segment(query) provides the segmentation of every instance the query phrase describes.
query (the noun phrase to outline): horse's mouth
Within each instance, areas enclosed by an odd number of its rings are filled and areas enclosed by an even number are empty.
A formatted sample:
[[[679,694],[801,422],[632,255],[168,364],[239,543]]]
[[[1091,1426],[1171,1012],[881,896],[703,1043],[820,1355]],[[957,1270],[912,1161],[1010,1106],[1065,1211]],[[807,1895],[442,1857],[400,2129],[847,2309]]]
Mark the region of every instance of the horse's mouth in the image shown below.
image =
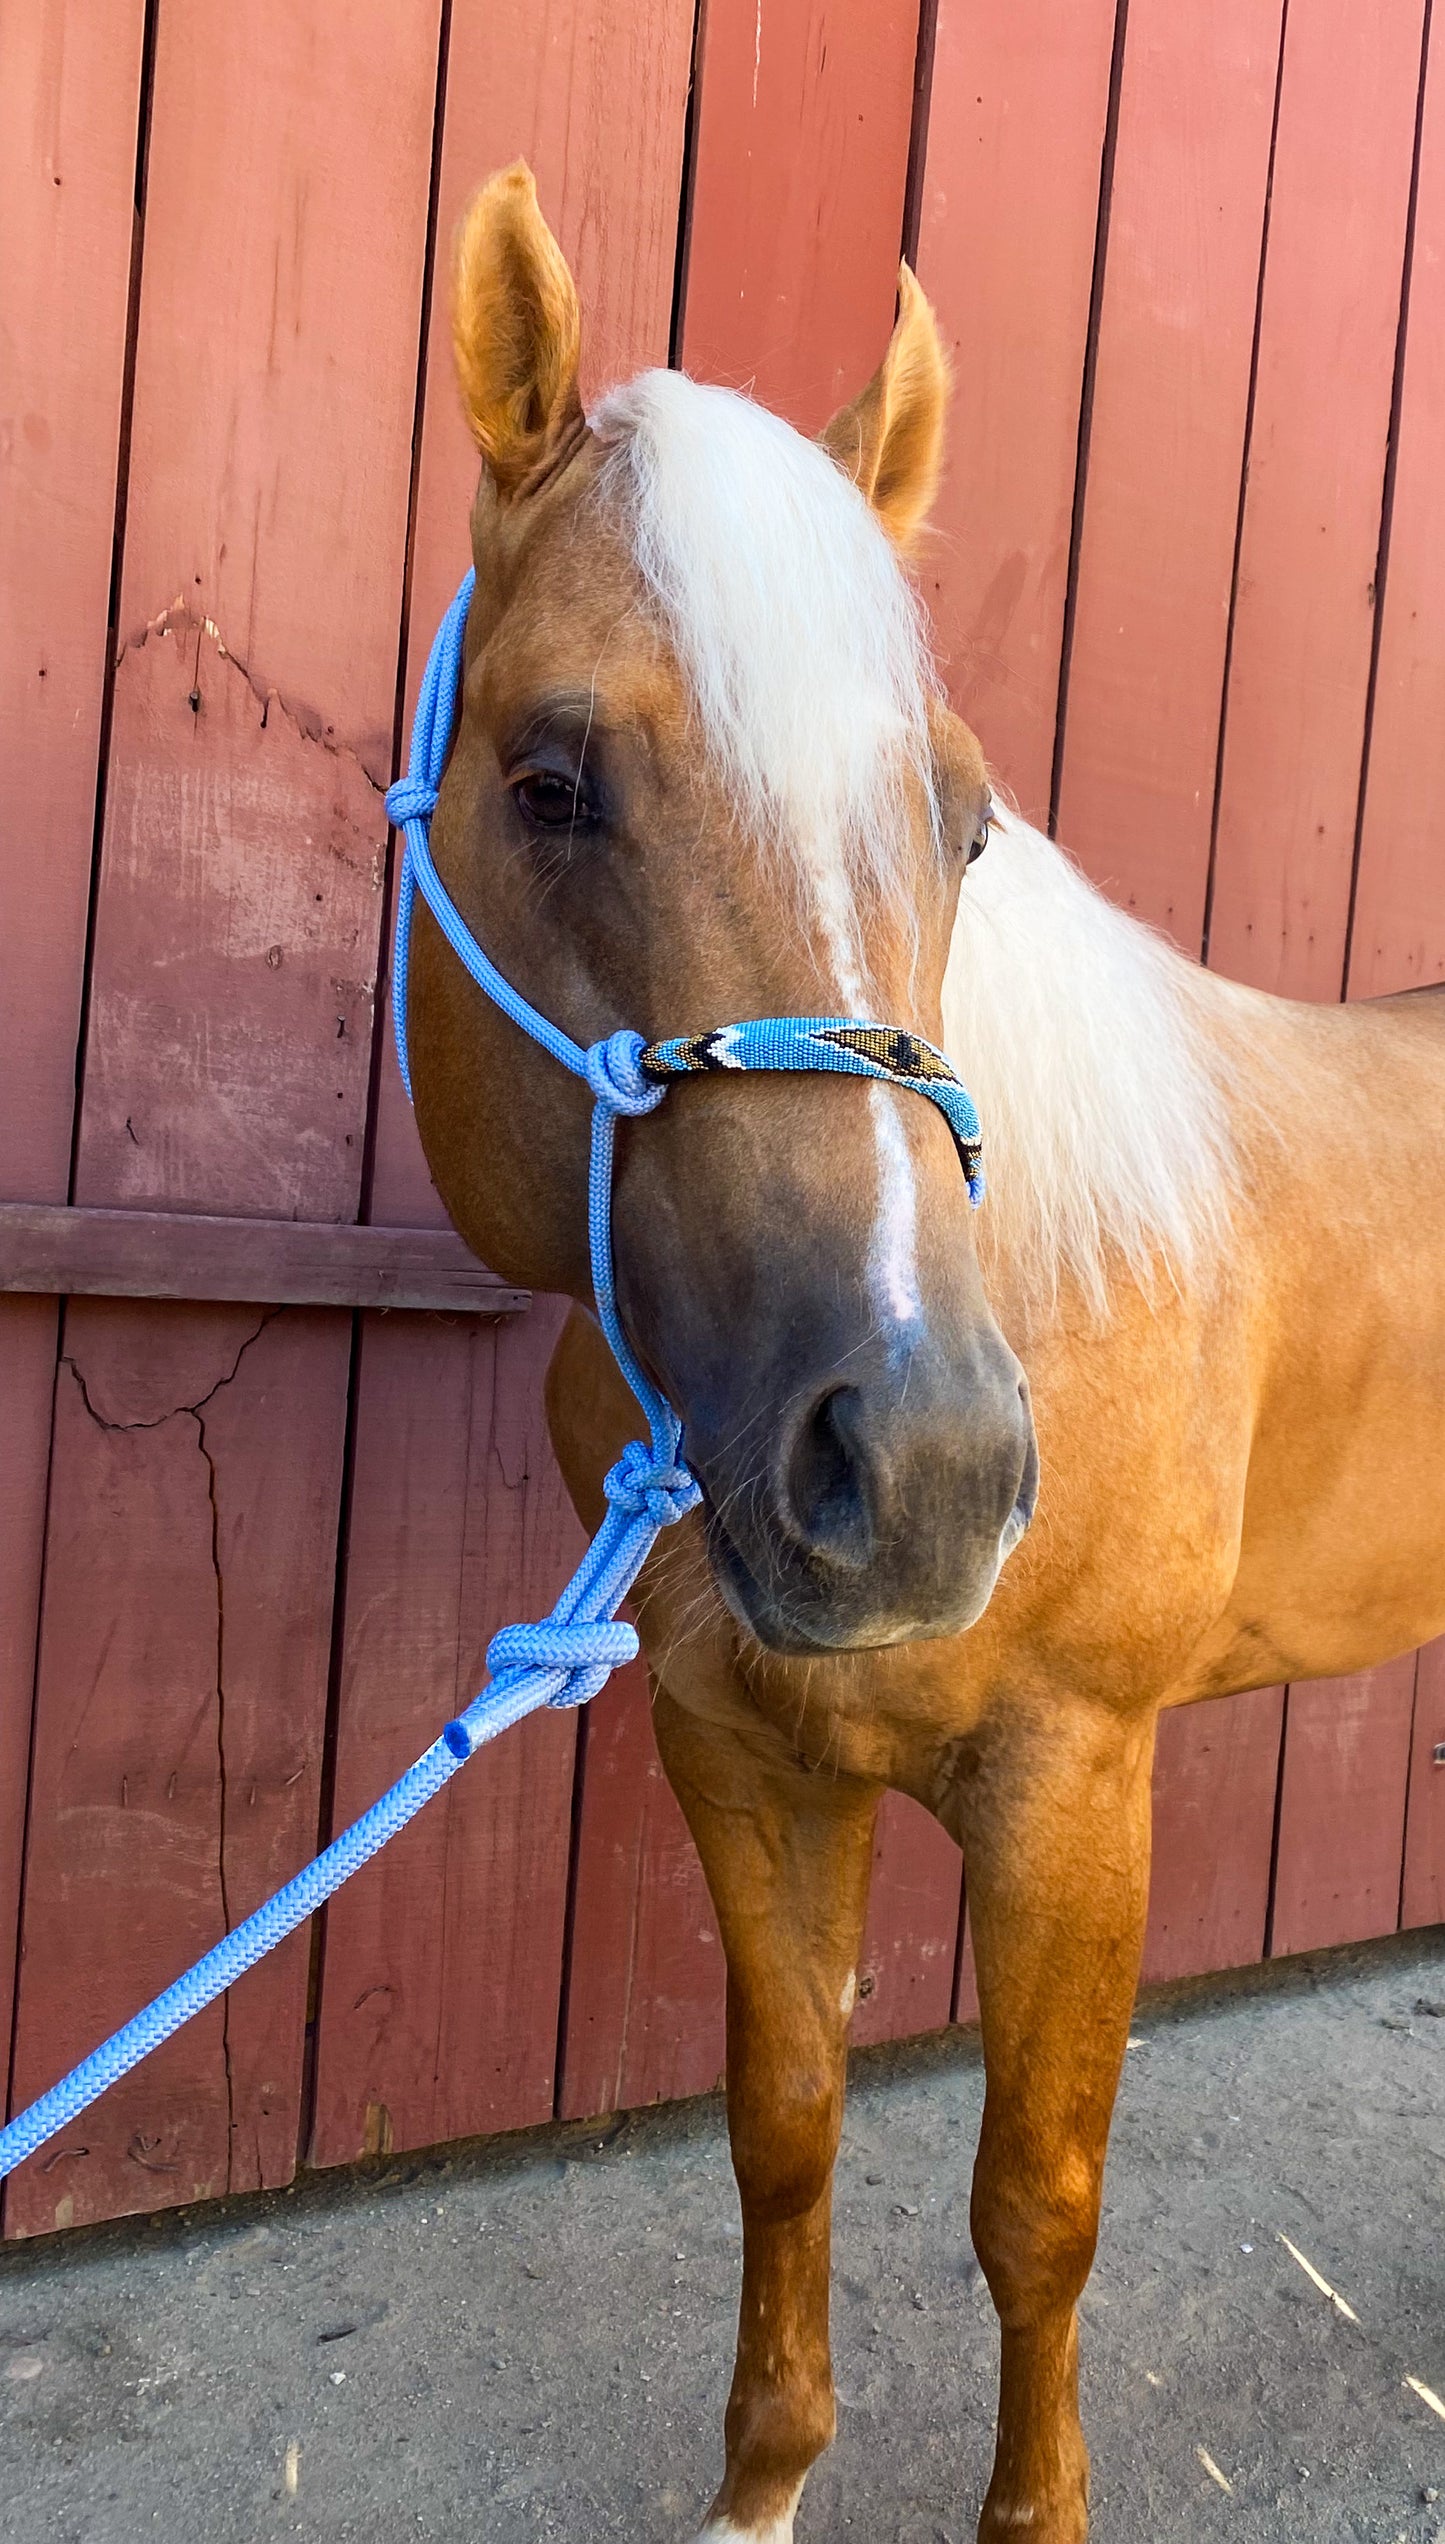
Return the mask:
[[[1039,1461],[1032,1435],[1016,1500],[999,1534],[994,1561],[981,1567],[983,1577],[962,1591],[958,1603],[936,1617],[889,1615],[885,1609],[862,1610],[855,1578],[849,1598],[835,1598],[805,1575],[798,1583],[774,1585],[762,1580],[725,1524],[704,1484],[703,1509],[706,1548],[713,1577],[729,1611],[751,1640],[782,1657],[815,1658],[936,1639],[967,1631],[986,1610],[1001,1571],[1032,1523],[1039,1487]]]

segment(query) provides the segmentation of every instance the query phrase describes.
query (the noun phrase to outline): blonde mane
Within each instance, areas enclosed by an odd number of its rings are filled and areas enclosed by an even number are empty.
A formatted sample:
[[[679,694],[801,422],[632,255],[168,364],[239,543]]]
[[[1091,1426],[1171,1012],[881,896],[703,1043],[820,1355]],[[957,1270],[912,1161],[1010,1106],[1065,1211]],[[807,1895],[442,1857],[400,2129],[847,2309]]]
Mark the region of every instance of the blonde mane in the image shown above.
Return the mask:
[[[705,746],[743,822],[810,891],[851,998],[867,976],[855,929],[859,883],[896,897],[908,890],[899,845],[909,834],[903,791],[916,781],[937,822],[927,714],[939,688],[920,602],[870,509],[823,449],[744,397],[657,370],[610,394],[592,420],[606,448],[599,497],[623,531],[686,675]],[[1139,1282],[1190,1277],[1224,1238],[1232,1170],[1224,1043],[1209,1031],[1206,1011],[1225,989],[1107,901],[1049,839],[1006,811],[962,890],[943,996],[946,1048],[980,1107],[990,1192],[983,1243],[1025,1301],[1046,1309],[1067,1281],[1102,1315],[1111,1273],[1124,1265]]]
[[[985,1250],[1005,1260],[1027,1299],[1046,1308],[1068,1280],[1098,1315],[1107,1310],[1109,1273],[1122,1263],[1141,1284],[1194,1277],[1226,1237],[1235,1167],[1228,1111],[1235,1074],[1225,1040],[1209,1030],[1212,1009],[1228,1000],[1229,990],[1103,896],[1055,844],[1012,812],[999,809],[986,854],[970,869],[963,887],[943,989],[944,1045],[974,1097],[983,1122],[990,1197]]]

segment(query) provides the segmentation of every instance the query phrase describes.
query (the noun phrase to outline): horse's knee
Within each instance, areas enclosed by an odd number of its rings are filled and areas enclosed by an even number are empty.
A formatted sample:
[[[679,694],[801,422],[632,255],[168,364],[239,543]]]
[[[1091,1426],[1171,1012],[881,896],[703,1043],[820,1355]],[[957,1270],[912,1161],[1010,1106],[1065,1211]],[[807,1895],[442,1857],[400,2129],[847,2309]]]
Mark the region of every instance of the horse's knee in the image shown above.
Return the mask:
[[[1062,2151],[1051,2160],[1033,2153],[1026,2165],[981,2149],[974,2182],[971,2213],[972,2238],[1002,2325],[1008,2328],[1031,2326],[1062,2307],[1073,2307],[1088,2278],[1097,2244],[1101,2169],[1076,2151]]]

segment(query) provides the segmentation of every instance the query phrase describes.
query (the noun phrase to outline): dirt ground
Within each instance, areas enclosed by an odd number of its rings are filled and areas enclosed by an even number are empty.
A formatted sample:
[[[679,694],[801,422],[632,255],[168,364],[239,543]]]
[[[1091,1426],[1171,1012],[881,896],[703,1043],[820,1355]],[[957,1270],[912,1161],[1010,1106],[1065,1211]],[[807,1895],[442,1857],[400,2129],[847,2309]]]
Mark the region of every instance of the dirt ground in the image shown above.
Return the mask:
[[[182,2215],[7,2248],[0,2257],[0,2536],[6,2544],[265,2544],[270,2537],[436,2544],[681,2544],[716,2481],[740,2242],[719,2105],[656,2112],[608,2129],[561,2128]],[[1325,2539],[1445,2544],[1445,2418],[1406,2379],[1445,2397],[1445,1929],[1146,2000],[1139,2009],[1114,2135],[1100,2260],[1084,2303],[1085,2413],[1095,2454],[1095,2544]],[[976,2039],[961,2034],[856,2060],[839,2181],[835,2319],[840,2438],[813,2476],[799,2521],[799,2544],[965,2544],[985,2485],[997,2336],[967,2232],[968,2173],[983,2091]],[[1353,2320],[1321,2293],[1282,2237],[1346,2300]]]

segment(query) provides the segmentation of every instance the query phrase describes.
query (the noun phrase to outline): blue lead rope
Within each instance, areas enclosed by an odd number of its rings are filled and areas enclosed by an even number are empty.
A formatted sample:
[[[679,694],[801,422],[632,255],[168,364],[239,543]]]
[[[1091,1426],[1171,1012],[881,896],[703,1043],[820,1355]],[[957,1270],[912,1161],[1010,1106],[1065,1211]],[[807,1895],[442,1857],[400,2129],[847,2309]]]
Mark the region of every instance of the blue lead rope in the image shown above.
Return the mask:
[[[407,774],[387,793],[387,815],[405,834],[392,975],[397,1058],[410,1095],[406,984],[415,895],[419,891],[470,976],[509,1018],[593,1090],[588,1221],[594,1295],[603,1332],[647,1420],[650,1441],[633,1440],[605,1479],[607,1517],[547,1621],[505,1626],[487,1648],[488,1681],[466,1709],[385,1794],[310,1865],[0,2133],[1,2180],[307,1919],[441,1789],[475,1750],[541,1706],[579,1706],[598,1692],[614,1669],[638,1656],[638,1636],[617,1615],[660,1531],[697,1506],[701,1490],[682,1458],[680,1424],[635,1357],[618,1317],[611,1236],[611,1201],[616,1121],[654,1111],[675,1079],[716,1071],[822,1071],[878,1079],[925,1095],[947,1118],[976,1205],[983,1193],[978,1115],[947,1061],[932,1045],[901,1029],[842,1018],[769,1018],[650,1044],[625,1030],[584,1049],[525,1001],[488,959],[454,906],[431,859],[429,832],[456,713],[473,576],[469,571],[437,632],[419,694]]]

